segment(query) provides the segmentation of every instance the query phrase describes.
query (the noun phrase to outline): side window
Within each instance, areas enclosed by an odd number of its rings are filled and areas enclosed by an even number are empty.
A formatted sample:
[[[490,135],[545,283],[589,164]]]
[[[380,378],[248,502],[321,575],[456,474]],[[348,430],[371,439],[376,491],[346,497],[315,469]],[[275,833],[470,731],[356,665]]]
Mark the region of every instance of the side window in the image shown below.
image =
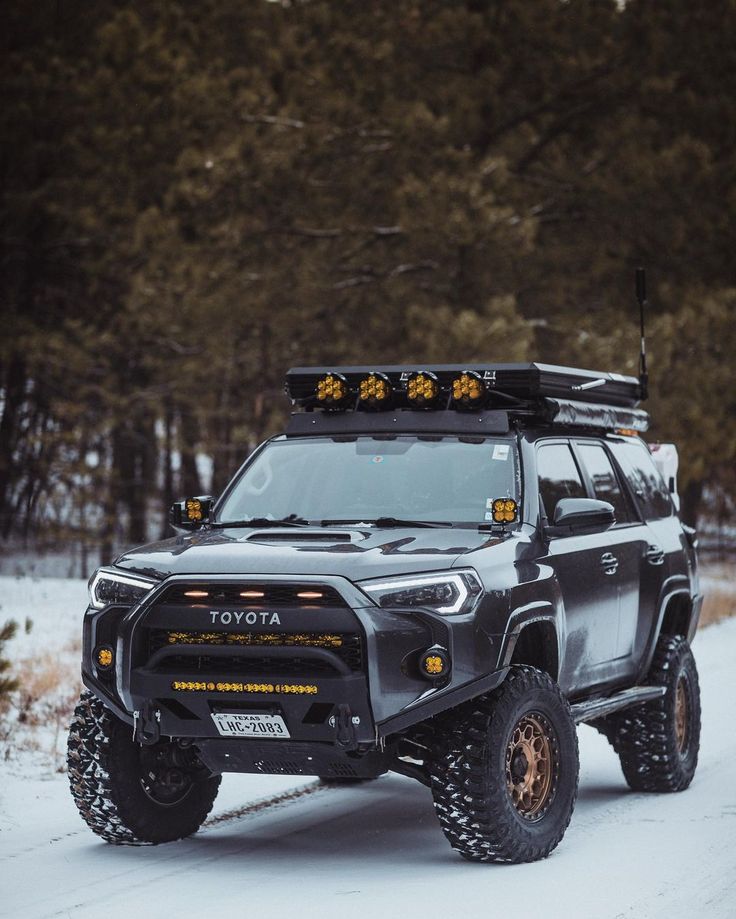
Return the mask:
[[[568,444],[543,444],[537,451],[537,464],[540,493],[547,518],[552,521],[556,504],[561,498],[576,497],[586,497],[586,492],[576,463]]]
[[[635,494],[637,503],[646,519],[657,519],[669,516],[673,513],[672,501],[666,485],[655,465],[647,447],[641,442],[629,441],[612,444],[612,450]]]
[[[577,447],[593,488],[594,495],[596,499],[608,502],[613,506],[617,523],[628,522],[631,518],[626,498],[622,491],[612,464],[603,446],[598,444],[586,443],[578,443]]]

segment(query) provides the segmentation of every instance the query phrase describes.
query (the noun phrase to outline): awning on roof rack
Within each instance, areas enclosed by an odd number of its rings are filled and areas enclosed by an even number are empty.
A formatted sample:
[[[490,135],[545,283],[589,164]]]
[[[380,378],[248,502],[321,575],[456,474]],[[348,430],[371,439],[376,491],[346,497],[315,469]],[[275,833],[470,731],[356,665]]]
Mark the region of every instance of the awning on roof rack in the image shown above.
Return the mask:
[[[637,409],[631,409],[585,403],[572,400],[547,398],[543,400],[546,420],[556,425],[575,427],[586,427],[609,430],[630,430],[644,433],[649,427],[649,416],[647,412]]]

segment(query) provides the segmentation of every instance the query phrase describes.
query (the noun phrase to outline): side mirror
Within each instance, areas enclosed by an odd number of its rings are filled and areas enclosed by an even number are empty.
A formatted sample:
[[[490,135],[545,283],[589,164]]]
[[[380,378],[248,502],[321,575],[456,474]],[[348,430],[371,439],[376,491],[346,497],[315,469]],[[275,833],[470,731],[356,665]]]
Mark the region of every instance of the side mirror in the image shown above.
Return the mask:
[[[215,502],[213,496],[199,496],[185,499],[174,503],[171,507],[169,517],[169,522],[175,530],[182,531],[196,530],[208,521],[211,510]]]
[[[560,536],[573,535],[579,533],[589,533],[602,532],[615,524],[614,508],[610,503],[600,500],[585,498],[563,498],[558,501],[554,511],[553,525],[545,528],[545,536]]]

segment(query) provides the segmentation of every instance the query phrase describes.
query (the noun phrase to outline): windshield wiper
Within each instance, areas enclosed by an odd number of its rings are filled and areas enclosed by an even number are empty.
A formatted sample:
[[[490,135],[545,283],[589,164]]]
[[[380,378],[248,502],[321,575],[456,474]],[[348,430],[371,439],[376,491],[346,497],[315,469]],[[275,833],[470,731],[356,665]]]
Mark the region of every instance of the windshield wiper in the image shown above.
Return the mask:
[[[380,517],[375,519],[329,519],[320,521],[322,526],[361,524],[372,526],[379,528],[400,527],[426,527],[430,528],[445,527],[453,525],[449,522],[435,521],[424,521],[404,519],[393,517]]]
[[[283,519],[272,519],[261,517],[230,521],[219,521],[212,523],[213,527],[218,528],[241,527],[254,527],[259,528],[288,526],[301,527],[309,525],[309,521],[292,513]]]

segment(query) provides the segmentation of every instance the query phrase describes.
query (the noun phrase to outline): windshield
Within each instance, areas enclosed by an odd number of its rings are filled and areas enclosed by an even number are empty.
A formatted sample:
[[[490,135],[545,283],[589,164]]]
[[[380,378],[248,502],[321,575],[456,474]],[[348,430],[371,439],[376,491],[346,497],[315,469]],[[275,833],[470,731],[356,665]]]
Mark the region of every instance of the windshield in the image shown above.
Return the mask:
[[[318,437],[270,441],[244,471],[218,509],[218,523],[261,518],[277,520],[289,517],[310,521],[369,522],[384,518],[471,525],[491,522],[491,500],[500,497],[519,498],[518,468],[515,441],[479,437],[471,442],[453,437],[392,436],[386,437],[357,436],[349,438]]]

